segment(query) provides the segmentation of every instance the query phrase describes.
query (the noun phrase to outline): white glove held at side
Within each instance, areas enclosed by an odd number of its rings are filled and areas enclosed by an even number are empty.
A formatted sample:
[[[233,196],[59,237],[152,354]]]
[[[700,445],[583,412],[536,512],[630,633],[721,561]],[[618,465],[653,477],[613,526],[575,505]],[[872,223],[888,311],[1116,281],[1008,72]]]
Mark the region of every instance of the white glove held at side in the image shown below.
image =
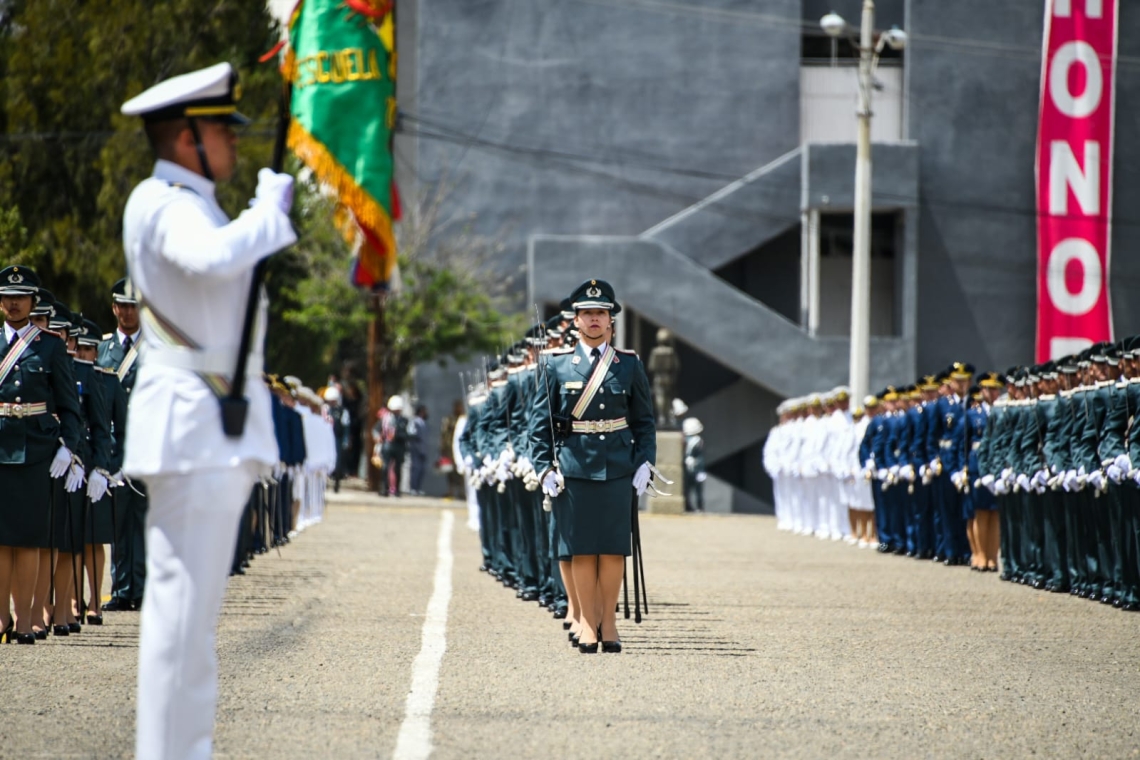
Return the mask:
[[[50,474],[51,478],[56,479],[60,478],[67,472],[71,465],[72,461],[72,454],[66,446],[61,445],[57,451],[52,461],[50,468]]]
[[[648,462],[642,464],[634,474],[632,484],[638,496],[642,495],[645,491],[649,483],[651,476]]]
[[[557,497],[561,492],[564,486],[564,481],[562,475],[556,470],[549,470],[542,480],[542,489],[545,495],[552,497]]]
[[[101,472],[95,469],[88,478],[87,491],[87,496],[93,502],[97,502],[105,496],[109,487],[109,482],[106,476]]]
[[[72,493],[77,492],[84,482],[84,470],[79,464],[73,464],[69,469],[65,482],[65,492]]]

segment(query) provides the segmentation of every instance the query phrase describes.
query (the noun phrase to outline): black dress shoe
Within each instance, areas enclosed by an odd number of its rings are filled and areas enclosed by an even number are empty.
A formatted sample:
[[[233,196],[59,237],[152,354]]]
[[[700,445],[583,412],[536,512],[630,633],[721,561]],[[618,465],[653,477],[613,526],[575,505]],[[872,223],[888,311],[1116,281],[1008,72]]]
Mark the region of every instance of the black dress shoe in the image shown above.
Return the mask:
[[[81,633],[82,629],[81,625],[78,622],[68,623],[68,629],[71,634],[77,634]]]
[[[905,554],[905,548],[901,547],[895,547],[893,550],[893,554],[902,556],[901,555]]]
[[[22,645],[34,645],[37,637],[34,633],[15,633],[15,639],[16,643]]]
[[[1033,580],[1032,587],[1037,590],[1041,590],[1045,589],[1046,585],[1044,581],[1040,579]]]
[[[558,619],[563,620],[567,617],[568,613],[568,609],[565,607],[558,607],[554,609],[552,614],[554,619]]]
[[[590,644],[582,643],[578,643],[578,649],[580,653],[587,654],[594,654],[598,653],[599,647],[598,641]]]
[[[535,601],[538,597],[536,593],[532,591],[526,591],[521,593],[521,599],[525,602],[531,602]]]
[[[602,653],[620,653],[622,650],[622,645],[620,641],[602,641]]]
[[[132,608],[130,601],[115,597],[103,605],[103,610],[112,612],[123,611],[130,611]]]
[[[1114,597],[1106,594],[1099,599],[1100,603],[1105,604],[1112,604]]]
[[[86,614],[86,621],[88,625],[103,625],[103,619],[102,615],[91,613]]]
[[[1120,597],[1116,597],[1112,602],[1112,606],[1119,609],[1123,606],[1124,602]]]
[[[132,600],[131,605],[131,609],[134,611],[141,611],[143,606],[143,598],[140,597]]]
[[[232,569],[230,574],[231,576],[236,575],[246,575],[245,570],[240,566]]]
[[[944,558],[937,554],[933,554],[931,558],[931,562],[938,563],[943,562]]]
[[[881,553],[887,553],[890,551],[890,547],[884,543],[880,543],[877,548],[877,551]]]
[[[1127,612],[1135,612],[1140,611],[1140,603],[1136,602],[1127,602],[1122,605],[1121,610]]]
[[[915,556],[915,552],[910,550],[905,551],[905,556],[909,558],[914,558]]]
[[[917,556],[918,559],[923,560],[930,560],[933,556],[933,552],[929,551],[920,552]]]
[[[70,636],[70,630],[67,625],[52,625],[52,634],[55,636]]]
[[[537,597],[537,601],[540,606],[545,608],[549,606],[551,600],[546,596],[540,593]]]

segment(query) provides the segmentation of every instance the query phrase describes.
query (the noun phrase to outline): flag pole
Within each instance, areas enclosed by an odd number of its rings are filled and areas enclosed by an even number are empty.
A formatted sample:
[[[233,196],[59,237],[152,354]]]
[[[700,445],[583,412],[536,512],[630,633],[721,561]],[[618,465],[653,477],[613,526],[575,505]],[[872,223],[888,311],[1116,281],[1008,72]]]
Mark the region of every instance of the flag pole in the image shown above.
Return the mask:
[[[253,336],[253,330],[260,299],[260,291],[266,275],[268,257],[259,260],[252,274],[243,323],[236,368],[229,394],[220,400],[222,413],[223,429],[227,437],[240,438],[243,434],[248,412],[248,400],[244,394],[249,354]],[[280,172],[283,165],[290,119],[291,84],[287,83],[283,86],[279,106],[278,122],[271,167],[274,172]]]

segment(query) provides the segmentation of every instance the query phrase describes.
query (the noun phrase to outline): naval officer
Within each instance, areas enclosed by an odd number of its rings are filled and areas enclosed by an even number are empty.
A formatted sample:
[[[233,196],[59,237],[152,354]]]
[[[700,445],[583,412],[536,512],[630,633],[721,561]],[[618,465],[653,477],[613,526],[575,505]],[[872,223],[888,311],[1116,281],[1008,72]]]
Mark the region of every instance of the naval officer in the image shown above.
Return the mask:
[[[641,495],[649,485],[656,456],[656,434],[653,407],[645,368],[635,352],[615,349],[610,342],[615,318],[621,309],[611,285],[595,278],[580,285],[570,297],[580,345],[551,354],[534,402],[531,455],[546,494],[555,498],[553,507],[558,528],[558,552],[560,559],[570,559],[577,600],[579,652],[597,653],[600,633],[604,652],[621,652],[614,614],[622,581],[625,556],[630,556],[633,494]]]
[[[260,296],[245,391],[250,406],[243,434],[230,438],[223,430],[219,401],[232,379],[252,275],[258,261],[296,242],[288,214],[292,201],[292,177],[261,169],[255,199],[237,219],[230,221],[215,198],[215,182],[230,179],[237,161],[234,125],[249,123],[237,110],[237,77],[227,62],[161,82],[122,105],[122,113],[141,117],[157,160],[152,175],[134,189],[125,208],[123,237],[129,276],[139,294],[146,355],[133,390],[127,426],[124,472],[146,482],[150,501],[146,520],[147,582],[141,619],[137,707],[136,757],[143,758],[207,758],[211,753],[217,690],[215,632],[242,511],[257,477],[269,472],[278,459],[269,392],[262,379],[261,358],[267,312],[264,294]]]

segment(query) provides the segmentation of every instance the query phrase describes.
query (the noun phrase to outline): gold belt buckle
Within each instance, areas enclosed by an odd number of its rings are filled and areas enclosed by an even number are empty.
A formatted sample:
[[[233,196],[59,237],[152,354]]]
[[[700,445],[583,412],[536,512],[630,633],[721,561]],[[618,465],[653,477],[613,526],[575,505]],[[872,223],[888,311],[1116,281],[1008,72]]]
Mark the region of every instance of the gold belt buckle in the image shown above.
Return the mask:
[[[587,423],[587,434],[594,434],[600,432],[599,427],[599,421],[593,420],[589,420]]]

